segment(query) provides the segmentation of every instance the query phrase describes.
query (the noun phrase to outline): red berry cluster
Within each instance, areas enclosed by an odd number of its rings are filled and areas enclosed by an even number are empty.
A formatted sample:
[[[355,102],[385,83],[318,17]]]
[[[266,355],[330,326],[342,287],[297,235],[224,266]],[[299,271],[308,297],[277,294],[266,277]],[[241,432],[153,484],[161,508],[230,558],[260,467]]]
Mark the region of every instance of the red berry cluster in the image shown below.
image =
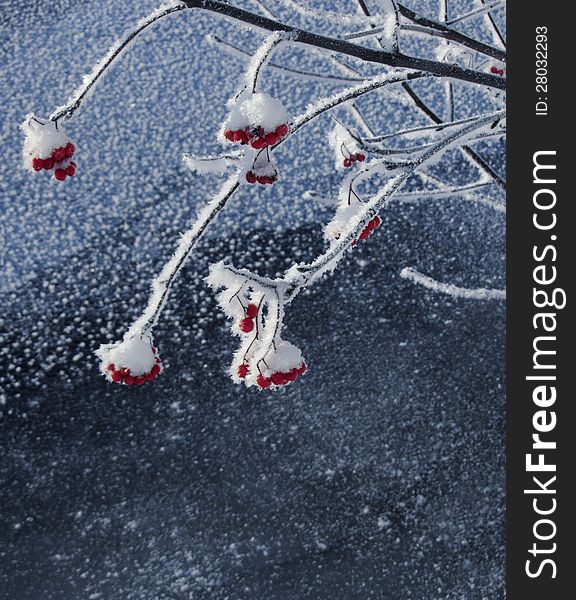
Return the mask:
[[[251,184],[258,183],[263,185],[275,183],[278,179],[276,175],[272,176],[268,175],[258,175],[253,171],[251,170],[246,173],[246,181]]]
[[[245,311],[245,318],[239,321],[239,326],[240,330],[244,333],[248,333],[252,331],[254,327],[254,319],[258,313],[258,307],[254,304],[249,304]]]
[[[256,381],[259,387],[263,389],[267,388],[271,385],[281,386],[286,385],[297,380],[306,370],[306,364],[302,363],[300,367],[294,368],[286,372],[275,372],[269,377],[265,377],[263,374],[259,374]]]
[[[497,67],[493,66],[491,68],[491,72],[492,74],[496,74],[501,76],[504,75],[504,70],[502,69],[498,69]]]
[[[273,131],[269,132],[265,132],[261,126],[236,130],[225,130],[224,135],[226,139],[232,142],[239,142],[244,145],[249,143],[255,149],[260,150],[269,146],[273,146],[288,134],[289,128],[287,124],[281,124]]]
[[[367,225],[361,233],[358,240],[354,240],[352,243],[353,247],[357,245],[359,241],[363,241],[367,239],[381,224],[381,219],[377,216],[376,216],[370,220]]]
[[[56,148],[49,157],[45,158],[36,157],[32,159],[32,168],[36,171],[46,170],[50,171],[54,168],[54,175],[55,179],[62,181],[69,177],[74,176],[76,171],[76,165],[73,161],[67,164],[59,164],[72,157],[75,151],[75,146],[69,142],[63,147]]]
[[[344,167],[347,168],[351,167],[355,161],[361,162],[365,161],[365,155],[361,153],[358,153],[354,154],[350,154],[350,156],[349,157],[344,159],[343,162]]]
[[[155,380],[161,371],[160,362],[161,364],[161,359],[157,357],[156,362],[148,373],[143,374],[136,376],[131,375],[130,369],[126,368],[116,368],[114,364],[109,364],[107,367],[111,380],[117,383],[123,383],[129,386],[134,385],[141,385],[147,382],[150,382]],[[155,354],[157,349],[153,348]]]

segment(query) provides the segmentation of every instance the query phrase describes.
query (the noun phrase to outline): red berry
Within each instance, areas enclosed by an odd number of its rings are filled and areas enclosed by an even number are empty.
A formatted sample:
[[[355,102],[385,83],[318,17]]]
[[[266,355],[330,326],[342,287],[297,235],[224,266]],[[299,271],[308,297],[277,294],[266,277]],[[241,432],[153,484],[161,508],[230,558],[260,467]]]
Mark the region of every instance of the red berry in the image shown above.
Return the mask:
[[[307,368],[306,364],[303,362],[298,370],[300,375],[304,374]]]
[[[499,70],[498,73],[500,76],[504,75],[504,70]]]
[[[294,382],[298,378],[299,374],[298,368],[294,368],[285,374],[288,381],[290,381]]]
[[[351,163],[350,159],[346,158],[343,162],[344,167],[348,168],[349,167],[350,167],[352,163]]]
[[[124,383],[129,386],[134,384],[135,382],[135,378],[129,375],[124,378]]]
[[[144,376],[140,375],[142,376],[137,376],[135,379],[135,384],[137,385],[141,385],[145,383],[146,381],[145,376]]]
[[[230,141],[233,142],[234,140],[234,132],[230,130],[225,130],[224,133],[225,138]]]
[[[59,162],[63,160],[65,158],[66,154],[65,148],[59,147],[54,150],[52,154],[52,158],[53,158],[55,162]]]
[[[493,66],[491,68],[491,73],[496,74],[498,73],[498,71],[497,67]]]
[[[254,133],[249,129],[244,130],[245,136],[248,141],[252,139],[254,137]]]
[[[160,366],[157,363],[152,366],[150,373],[155,375],[155,376],[159,374],[161,370]]]
[[[356,155],[356,160],[360,162],[366,161],[365,160],[365,155],[361,153],[357,154]]]
[[[119,371],[123,378],[124,378],[130,375],[130,369],[126,368],[121,368]]]
[[[113,371],[111,374],[111,378],[113,382],[118,382],[122,381],[123,378],[120,372],[121,371]]]
[[[109,365],[108,363],[107,370],[111,371],[115,371],[115,365],[112,363],[110,363]]]
[[[276,385],[281,386],[286,384],[288,380],[285,373],[280,372],[276,372],[271,376],[271,380],[274,385]]]
[[[55,170],[54,175],[55,179],[59,181],[63,181],[66,179],[67,175],[65,170],[60,168],[59,168]]]
[[[149,381],[153,381],[156,379],[157,375],[157,374],[151,371],[143,377],[146,379],[144,380]]]
[[[161,363],[161,359],[160,358],[156,358],[156,363]]]
[[[252,331],[254,327],[254,323],[252,319],[250,318],[245,318],[240,321],[239,326],[240,330],[245,333],[248,333]]]
[[[74,165],[71,164],[66,167],[65,172],[68,177],[71,177],[75,175],[76,169]]]
[[[43,160],[43,168],[46,170],[51,170],[54,166],[54,160],[50,157],[49,157]]]
[[[277,136],[274,132],[270,132],[272,133],[268,133],[265,137],[265,140],[268,146],[272,146],[276,144],[278,140]]]
[[[377,229],[381,224],[381,220],[379,216],[375,216],[373,220],[374,224],[374,229]]]
[[[249,170],[246,174],[246,181],[251,184],[255,183],[257,180],[257,178],[254,172],[250,171]]]
[[[249,304],[246,309],[246,316],[253,319],[257,316],[258,312],[258,306],[254,304]]]
[[[246,364],[242,364],[238,366],[237,370],[237,374],[239,378],[244,378],[248,375],[249,369],[247,365]]]
[[[260,137],[253,140],[251,142],[252,147],[256,149],[261,149],[265,148],[267,144],[265,138]]]
[[[68,158],[72,157],[75,151],[75,145],[70,142],[68,143],[67,143],[64,149],[65,151],[65,157]]]
[[[365,240],[369,237],[370,233],[370,230],[367,226],[361,233],[359,237],[360,240]]]
[[[43,169],[44,167],[44,160],[41,158],[35,157],[32,161],[32,167],[34,171],[39,171]]]
[[[288,125],[284,124],[280,124],[276,129],[275,132],[278,137],[281,138],[287,135],[289,130]]]
[[[259,387],[263,389],[267,388],[269,387],[271,383],[271,379],[263,376],[262,374],[259,374],[256,381]]]

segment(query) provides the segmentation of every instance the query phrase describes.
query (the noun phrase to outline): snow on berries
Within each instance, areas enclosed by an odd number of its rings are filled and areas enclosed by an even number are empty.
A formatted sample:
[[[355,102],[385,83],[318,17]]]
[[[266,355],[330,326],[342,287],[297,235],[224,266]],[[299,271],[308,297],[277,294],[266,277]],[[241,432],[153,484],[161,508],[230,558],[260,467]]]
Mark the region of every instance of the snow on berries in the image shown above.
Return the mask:
[[[126,385],[141,385],[155,380],[162,370],[162,364],[157,349],[153,344],[151,333],[127,336],[122,342],[100,346],[96,353],[100,360],[100,370],[109,381]]]
[[[278,173],[267,152],[256,157],[250,169],[247,171],[245,176],[247,183],[252,184],[258,183],[262,185],[273,184],[278,180]]]
[[[365,162],[366,156],[361,150],[358,140],[354,137],[350,131],[340,124],[336,122],[335,128],[329,133],[328,140],[335,154],[336,162],[336,168],[351,168],[355,162]]]
[[[223,136],[231,143],[249,144],[255,150],[261,150],[275,145],[288,134],[289,130],[287,113],[282,103],[278,100],[265,93],[261,92],[250,94],[244,92],[232,107],[224,126]]]
[[[306,371],[307,367],[302,357],[301,351],[294,345],[278,337],[272,347],[272,349],[259,367],[260,371],[256,379],[256,385],[264,389],[271,386],[282,387],[294,382]]]
[[[77,167],[75,162],[71,160],[75,152],[75,147],[64,131],[61,125],[53,121],[42,122],[32,114],[29,114],[21,126],[25,136],[23,148],[24,163],[27,168],[37,172],[44,170],[51,172],[55,180],[62,181],[75,175]]]

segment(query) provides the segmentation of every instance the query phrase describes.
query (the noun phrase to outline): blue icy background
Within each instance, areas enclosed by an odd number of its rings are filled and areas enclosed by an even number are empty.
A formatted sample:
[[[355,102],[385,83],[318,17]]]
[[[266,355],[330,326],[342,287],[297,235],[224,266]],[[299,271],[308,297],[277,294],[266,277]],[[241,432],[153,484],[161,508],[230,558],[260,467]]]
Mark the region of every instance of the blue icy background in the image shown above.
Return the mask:
[[[88,69],[125,28],[156,5],[152,2],[0,0],[0,96],[2,103],[0,345],[0,598],[8,600],[93,599],[262,599],[495,600],[503,598],[504,541],[504,304],[459,300],[430,292],[398,277],[403,266],[414,267],[438,279],[470,287],[504,287],[504,220],[501,214],[459,198],[390,206],[379,232],[343,261],[338,270],[289,307],[286,337],[301,346],[311,369],[301,381],[274,395],[234,386],[225,373],[235,345],[203,279],[210,263],[222,259],[272,275],[323,250],[321,227],[334,209],[302,197],[308,188],[330,196],[340,181],[322,134],[331,123],[324,118],[286,144],[279,158],[282,180],[271,189],[245,189],[214,226],[181,276],[155,335],[167,369],[155,384],[133,389],[106,384],[91,352],[102,342],[116,340],[146,302],[149,281],[220,181],[185,171],[181,152],[217,152],[215,133],[225,114],[225,100],[235,92],[242,62],[221,53],[204,39],[211,31],[254,50],[260,37],[196,11],[166,19],[144,36],[110,73],[66,130],[78,146],[79,175],[63,184],[21,169],[19,124],[30,110],[45,116],[64,101]],[[279,76],[264,78],[264,87],[285,100],[294,115],[313,99],[341,88]],[[361,104],[379,132],[424,121],[406,105],[376,97]],[[456,153],[437,167],[455,180],[468,180],[476,174]],[[287,63],[329,73],[328,62],[293,51]],[[503,145],[477,146],[488,162],[502,169]],[[411,5],[433,16],[437,4],[417,1]],[[285,20],[315,26],[280,9]],[[420,89],[431,102],[439,88]]]

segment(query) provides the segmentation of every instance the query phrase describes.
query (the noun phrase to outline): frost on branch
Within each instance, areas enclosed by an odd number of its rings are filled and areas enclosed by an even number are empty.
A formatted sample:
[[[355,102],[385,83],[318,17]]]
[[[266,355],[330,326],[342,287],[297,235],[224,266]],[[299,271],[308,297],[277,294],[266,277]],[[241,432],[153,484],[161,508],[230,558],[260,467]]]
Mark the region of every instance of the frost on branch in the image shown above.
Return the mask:
[[[162,369],[157,349],[153,344],[153,339],[151,333],[147,332],[137,335],[125,335],[123,341],[105,345],[101,345],[96,354],[100,359],[100,370],[110,382],[122,383],[126,385],[140,385],[149,381],[154,381]]]
[[[263,389],[271,387],[275,389],[296,381],[307,369],[301,353],[297,347],[281,338],[283,311],[283,285],[274,286],[268,283],[263,283],[246,271],[237,271],[219,262],[212,266],[207,281],[213,289],[224,289],[217,294],[218,303],[224,312],[232,321],[231,332],[242,340],[236,352],[229,371],[232,378],[236,383],[244,382],[248,387],[255,385]]]
[[[51,172],[56,180],[62,181],[76,173],[76,164],[71,159],[75,152],[75,147],[66,134],[62,126],[53,121],[42,122],[32,114],[29,114],[21,125],[24,135],[23,154],[24,164],[26,168],[37,172],[43,170]]]

